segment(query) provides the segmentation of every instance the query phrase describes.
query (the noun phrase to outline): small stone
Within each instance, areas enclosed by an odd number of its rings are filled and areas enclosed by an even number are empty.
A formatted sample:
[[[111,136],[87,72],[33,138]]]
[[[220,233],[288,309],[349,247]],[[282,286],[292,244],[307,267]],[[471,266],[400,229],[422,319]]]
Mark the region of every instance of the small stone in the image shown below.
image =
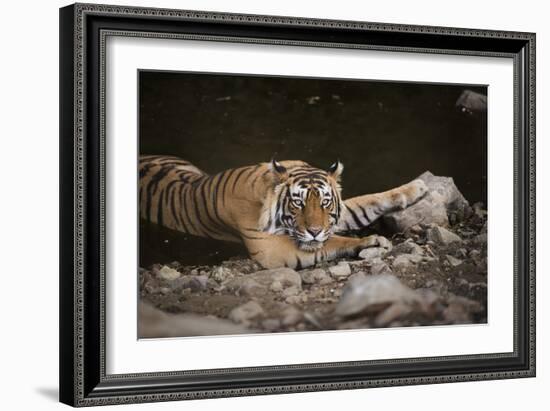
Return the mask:
[[[283,292],[288,288],[293,287],[299,291],[301,290],[302,279],[298,273],[292,269],[288,268],[277,268],[279,269],[264,270],[254,273],[230,279],[223,284],[229,291],[233,291],[241,295],[257,296],[261,296],[273,291],[279,292]]]
[[[454,267],[456,267],[462,264],[462,260],[461,260],[450,255],[446,255],[446,258],[450,265]]]
[[[480,219],[483,220],[487,218],[487,210],[483,209],[483,203],[478,202],[478,203],[473,204],[472,209],[473,207],[473,214]]]
[[[280,281],[274,281],[270,286],[270,290],[275,292],[279,292],[283,291],[283,287]]]
[[[391,268],[386,263],[381,260],[375,262],[373,262],[370,270],[371,274],[375,275],[388,274],[393,274]]]
[[[247,323],[256,318],[263,315],[264,311],[262,307],[257,302],[253,301],[249,301],[248,303],[244,304],[233,309],[229,314],[229,319],[237,323]]]
[[[410,267],[415,264],[419,263],[424,258],[420,255],[416,254],[402,254],[398,256],[397,256],[393,262],[393,268],[400,269],[405,269]]]
[[[303,282],[307,284],[320,284],[322,285],[327,284],[333,281],[331,277],[327,274],[325,270],[321,269],[315,269],[311,270],[304,270],[299,273],[301,277]]]
[[[174,285],[176,289],[189,289],[192,291],[199,291],[206,290],[208,286],[208,277],[200,275],[198,276],[184,276],[178,279],[177,280]]]
[[[163,279],[168,280],[174,280],[180,277],[181,273],[174,269],[167,266],[163,266],[159,271],[158,269],[158,276]]]
[[[462,240],[459,236],[448,230],[442,227],[436,225],[430,228],[427,233],[428,240],[432,241],[437,244],[442,245],[446,245],[457,242],[462,242]]]
[[[229,278],[233,274],[231,270],[222,266],[217,266],[212,272],[211,277],[215,280],[219,282],[222,282]]]
[[[423,253],[423,249],[419,245],[412,241],[412,239],[408,239],[404,242],[399,244],[394,247],[392,253],[395,254],[413,254],[422,255]]]
[[[386,248],[380,247],[370,247],[372,248],[368,248],[361,250],[358,256],[363,259],[366,260],[370,260],[370,259],[383,257],[388,251]]]
[[[422,233],[423,232],[423,228],[418,224],[416,224],[409,228],[409,230],[412,234],[416,234],[418,235]]]
[[[348,263],[340,263],[337,265],[329,267],[329,271],[332,277],[338,280],[344,279],[348,277],[351,273],[351,269]]]
[[[462,258],[466,258],[468,256],[467,251],[465,248],[461,248],[457,250],[457,255]]]

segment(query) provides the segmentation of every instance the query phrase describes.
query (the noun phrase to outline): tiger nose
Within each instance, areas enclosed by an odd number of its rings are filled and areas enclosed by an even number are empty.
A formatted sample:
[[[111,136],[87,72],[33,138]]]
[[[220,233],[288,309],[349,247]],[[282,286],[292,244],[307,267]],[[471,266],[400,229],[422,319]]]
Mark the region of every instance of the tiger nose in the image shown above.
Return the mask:
[[[310,227],[306,230],[314,237],[316,237],[322,230],[322,228],[320,227]]]

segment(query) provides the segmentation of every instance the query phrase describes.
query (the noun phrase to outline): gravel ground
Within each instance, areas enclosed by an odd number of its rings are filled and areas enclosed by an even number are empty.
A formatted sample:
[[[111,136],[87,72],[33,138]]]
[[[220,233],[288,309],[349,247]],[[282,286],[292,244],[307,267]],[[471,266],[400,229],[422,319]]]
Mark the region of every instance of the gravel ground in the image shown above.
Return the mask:
[[[415,225],[401,233],[388,236],[393,246],[391,250],[378,248],[365,249],[358,258],[339,260],[298,271],[287,268],[264,270],[251,259],[230,259],[216,266],[188,266],[176,261],[166,265],[156,264],[140,270],[140,291],[143,304],[149,310],[157,309],[169,318],[180,323],[164,329],[157,323],[154,330],[147,321],[150,316],[140,313],[140,333],[142,337],[150,337],[300,331],[483,323],[487,323],[487,214],[482,204],[476,204],[459,216],[449,214],[450,225],[446,227],[432,223]],[[186,320],[191,314],[193,321],[192,327]]]

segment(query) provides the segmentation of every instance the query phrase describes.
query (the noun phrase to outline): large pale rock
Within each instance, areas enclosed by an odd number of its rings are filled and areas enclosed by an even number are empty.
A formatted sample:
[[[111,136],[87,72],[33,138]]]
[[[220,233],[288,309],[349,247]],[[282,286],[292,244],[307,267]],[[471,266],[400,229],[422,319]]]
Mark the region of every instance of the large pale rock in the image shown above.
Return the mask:
[[[138,306],[138,337],[144,338],[183,337],[190,336],[240,334],[253,332],[253,331],[241,325],[237,325],[230,321],[214,317],[194,314],[175,314],[167,313],[158,309],[147,303],[140,302]]]
[[[436,224],[442,226],[449,226],[448,212],[456,212],[464,215],[469,208],[469,204],[460,192],[451,177],[434,176],[431,172],[427,171],[417,178],[426,183],[428,190],[427,194],[423,198],[413,205],[402,210],[391,213],[383,217],[384,222],[388,228],[396,232],[402,232],[409,228],[421,223],[426,224]]]
[[[302,288],[302,280],[300,276],[295,270],[288,268],[276,268],[278,269],[263,270],[247,275],[233,278],[224,283],[224,288],[242,295],[255,296],[260,296],[272,292],[283,292],[289,288],[300,291]]]
[[[410,304],[415,302],[420,303],[421,299],[417,293],[408,287],[403,285],[394,275],[374,275],[362,277],[355,277],[347,283],[336,309],[336,314],[342,316],[349,316],[357,314],[367,310],[380,310],[391,304],[395,303]]]

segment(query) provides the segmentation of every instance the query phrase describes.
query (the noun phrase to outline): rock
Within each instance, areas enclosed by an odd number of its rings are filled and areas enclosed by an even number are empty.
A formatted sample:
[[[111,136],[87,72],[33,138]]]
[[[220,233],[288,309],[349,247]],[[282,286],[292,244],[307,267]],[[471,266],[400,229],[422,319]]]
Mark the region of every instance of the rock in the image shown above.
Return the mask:
[[[321,269],[315,269],[311,270],[304,270],[299,273],[301,277],[303,282],[307,284],[319,284],[324,285],[329,283],[333,281],[331,277],[327,274],[325,270]]]
[[[264,270],[254,273],[230,279],[224,283],[225,288],[241,295],[256,296],[264,295],[270,292],[283,292],[288,288],[292,287],[299,292],[301,289],[302,280],[300,275],[292,269],[288,268],[278,268],[276,269]]]
[[[265,330],[270,331],[274,331],[280,328],[281,324],[280,320],[278,319],[270,318],[272,319],[267,319],[262,321],[262,326]]]
[[[462,240],[459,236],[448,230],[442,227],[436,225],[432,227],[427,231],[427,236],[428,240],[432,241],[436,244],[443,245],[447,245],[456,242],[462,242]]]
[[[474,242],[477,244],[482,245],[487,243],[487,234],[485,233],[481,233],[474,238]]]
[[[181,275],[181,273],[176,270],[165,265],[159,270],[157,275],[161,278],[167,280],[173,280],[178,279]]]
[[[252,320],[264,314],[264,310],[257,302],[253,301],[249,301],[248,303],[244,304],[233,309],[229,314],[229,318],[236,323],[240,323],[247,324]]]
[[[222,282],[233,276],[233,274],[231,270],[222,266],[215,267],[211,274],[211,278],[218,282]]]
[[[391,305],[380,313],[374,320],[375,326],[380,327],[384,327],[388,325],[396,320],[405,316],[409,314],[413,311],[410,305],[398,302]]]
[[[372,248],[368,248],[361,250],[358,256],[363,259],[366,260],[370,260],[370,259],[383,257],[388,251],[386,248],[380,247],[370,247]]]
[[[425,288],[415,290],[420,297],[421,297],[420,308],[423,314],[433,319],[440,311],[440,304],[441,297],[432,290]]]
[[[400,269],[400,270],[408,268],[413,265],[419,263],[424,258],[420,255],[416,254],[402,254],[398,256],[397,256],[393,262],[393,268]]]
[[[457,100],[455,104],[461,111],[469,114],[473,114],[475,112],[485,112],[487,109],[487,96],[481,94],[470,90],[464,90],[461,94]]]
[[[420,302],[420,297],[412,290],[408,287],[404,285],[393,275],[372,275],[365,277],[358,277],[348,282],[338,303],[336,310],[336,314],[340,316],[348,316],[357,314],[367,310],[372,310],[381,309],[390,304],[399,302],[405,304],[410,304],[416,302]]]
[[[388,264],[380,259],[374,259],[371,263],[370,269],[370,273],[374,275],[387,274],[392,274],[392,271]]]
[[[240,282],[240,286],[236,289],[229,287],[230,290],[235,292],[240,295],[252,297],[262,295],[267,292],[265,287],[254,279],[252,278],[245,278]]]
[[[483,203],[477,202],[479,203],[475,203],[472,207],[474,216],[475,215],[479,220],[483,220],[482,221],[487,219],[487,209],[486,211],[483,207]]]
[[[338,280],[341,280],[347,278],[351,273],[351,269],[349,264],[347,263],[342,262],[334,266],[329,267],[329,271],[332,277]]]
[[[463,323],[471,323],[472,315],[481,312],[482,308],[479,302],[468,299],[464,297],[455,296],[451,296],[448,301],[448,305],[443,312],[443,316],[446,321],[450,323],[460,324]]]
[[[314,314],[310,312],[306,312],[303,314],[304,320],[305,320],[312,325],[318,329],[323,329],[323,326]]]
[[[465,248],[461,248],[456,251],[457,255],[462,258],[467,258],[468,254],[467,250]]]
[[[289,304],[294,304],[299,305],[302,301],[301,297],[297,295],[292,295],[287,297],[286,296],[285,302]]]
[[[420,255],[424,254],[424,252],[422,248],[411,239],[407,239],[406,241],[395,246],[392,251],[392,254],[396,255],[397,254],[413,254]]]
[[[286,326],[292,326],[296,324],[302,320],[303,316],[302,312],[295,307],[291,306],[289,306],[282,311],[282,324]]]
[[[446,258],[450,265],[454,267],[456,267],[462,264],[462,260],[461,260],[450,255],[446,255]]]
[[[275,281],[270,285],[269,289],[274,292],[279,292],[283,291],[283,287],[281,282],[279,281]]]
[[[138,334],[139,338],[155,338],[172,337],[224,335],[249,333],[254,331],[243,326],[235,324],[230,321],[210,316],[191,314],[173,314],[164,312],[147,303],[140,302],[138,306]]]
[[[443,226],[449,226],[448,212],[452,211],[462,215],[467,214],[466,209],[469,209],[469,205],[454,183],[454,180],[450,177],[446,177],[434,176],[431,172],[427,171],[417,178],[427,183],[428,193],[420,200],[416,203],[402,210],[390,213],[383,217],[383,221],[389,229],[395,232],[404,232],[409,228],[421,223],[426,224],[435,224]]]
[[[299,289],[297,286],[292,286],[284,289],[282,292],[283,297],[295,296],[299,294],[301,290],[301,286]]]
[[[200,275],[198,276],[183,276],[172,281],[172,288],[175,290],[189,289],[192,291],[200,291],[208,289],[208,277]]]
[[[349,281],[353,281],[357,278],[364,278],[366,277],[366,273],[363,271],[359,271],[349,276],[348,283]]]

